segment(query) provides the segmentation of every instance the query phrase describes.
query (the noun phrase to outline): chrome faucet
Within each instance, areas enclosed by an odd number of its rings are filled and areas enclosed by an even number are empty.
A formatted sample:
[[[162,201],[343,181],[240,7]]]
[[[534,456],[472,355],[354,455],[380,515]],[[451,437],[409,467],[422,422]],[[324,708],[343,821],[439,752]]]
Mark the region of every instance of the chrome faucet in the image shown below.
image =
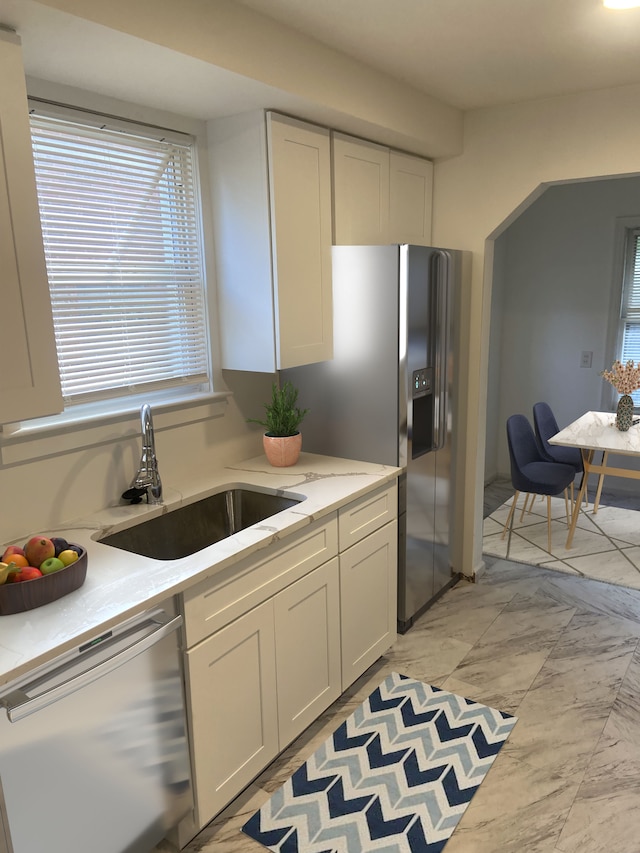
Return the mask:
[[[139,468],[133,480],[129,489],[122,494],[122,498],[138,504],[146,496],[147,502],[153,504],[162,503],[162,486],[155,449],[155,440],[151,408],[149,404],[142,404],[141,413],[142,453]]]

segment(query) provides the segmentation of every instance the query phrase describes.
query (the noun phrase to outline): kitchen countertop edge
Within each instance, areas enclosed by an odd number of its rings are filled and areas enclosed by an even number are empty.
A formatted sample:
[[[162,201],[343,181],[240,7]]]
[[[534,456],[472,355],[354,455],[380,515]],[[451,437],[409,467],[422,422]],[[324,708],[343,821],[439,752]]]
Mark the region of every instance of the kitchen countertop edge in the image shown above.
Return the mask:
[[[14,615],[0,616],[0,686],[14,682],[63,653],[145,610],[155,606],[237,562],[287,537],[381,486],[393,482],[403,469],[384,465],[302,453],[297,464],[286,468],[274,468],[261,456],[231,465],[187,483],[165,487],[163,505],[112,506],[85,518],[72,521],[55,529],[33,531],[33,535],[60,535],[86,548],[88,553],[87,579],[80,589],[50,604]],[[107,533],[127,527],[219,491],[224,487],[243,485],[302,497],[300,503],[188,557],[167,561],[154,560],[119,550],[99,542]]]

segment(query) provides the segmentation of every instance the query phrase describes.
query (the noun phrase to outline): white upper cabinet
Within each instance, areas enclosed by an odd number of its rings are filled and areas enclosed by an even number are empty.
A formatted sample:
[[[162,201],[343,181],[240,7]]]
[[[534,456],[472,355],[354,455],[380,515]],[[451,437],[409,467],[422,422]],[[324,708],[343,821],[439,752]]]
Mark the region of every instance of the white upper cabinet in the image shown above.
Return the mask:
[[[340,245],[406,243],[429,245],[431,241],[432,176],[434,167],[430,161],[391,150],[383,146],[337,133],[332,134],[333,170],[333,195],[334,243]]]
[[[13,421],[54,414],[63,410],[50,300],[36,190],[28,114],[26,89],[19,38],[12,33],[0,31],[0,189],[0,257],[2,261],[2,282],[0,288],[0,314],[5,332],[0,365],[0,394],[5,401],[10,401],[7,411]]]
[[[351,138],[335,132],[332,138],[333,156],[334,242],[338,245],[385,244],[389,242],[389,150],[385,147]]]
[[[433,165],[430,161],[391,150],[390,155],[390,211],[389,222],[391,243],[409,243],[415,245],[431,245],[431,235],[433,182]]]
[[[208,125],[216,245],[219,318],[223,368],[266,372],[326,360],[332,358],[331,225],[331,200],[330,131],[276,114],[259,111],[211,121]]]

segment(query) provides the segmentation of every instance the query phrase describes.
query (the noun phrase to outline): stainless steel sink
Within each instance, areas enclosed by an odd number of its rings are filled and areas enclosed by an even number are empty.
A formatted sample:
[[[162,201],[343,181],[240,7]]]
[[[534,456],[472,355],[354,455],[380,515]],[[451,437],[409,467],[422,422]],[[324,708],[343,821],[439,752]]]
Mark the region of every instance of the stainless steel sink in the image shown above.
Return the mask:
[[[233,488],[213,495],[118,532],[105,536],[100,542],[126,551],[157,559],[168,560],[185,557],[270,517],[301,502],[299,499],[242,488]]]

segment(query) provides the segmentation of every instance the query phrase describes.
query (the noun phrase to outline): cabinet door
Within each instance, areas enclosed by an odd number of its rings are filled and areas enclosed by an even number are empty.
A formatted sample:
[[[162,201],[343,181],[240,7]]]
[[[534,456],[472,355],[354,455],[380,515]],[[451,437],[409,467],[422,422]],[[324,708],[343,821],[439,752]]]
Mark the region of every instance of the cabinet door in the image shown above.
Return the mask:
[[[387,148],[334,133],[332,138],[333,158],[334,243],[338,245],[389,244],[389,152]]]
[[[13,853],[13,848],[9,831],[8,820],[1,779],[0,780],[0,853]]]
[[[275,598],[276,656],[279,732],[281,750],[287,745],[328,707],[341,694],[340,651],[340,613],[338,559],[334,558],[284,590]]]
[[[273,620],[273,602],[269,600],[186,652],[186,670],[189,690],[192,758],[195,786],[196,811],[198,827],[202,827],[240,792],[278,753],[278,728],[276,698],[275,646]]]
[[[416,245],[431,245],[432,194],[433,174],[433,166],[430,161],[397,152],[390,151],[390,243],[410,243]]]
[[[341,553],[340,560],[341,629],[342,643],[342,689],[344,690],[386,651],[390,648],[396,638],[397,601],[397,521],[394,520]]]
[[[0,396],[10,403],[11,420],[21,420],[60,412],[63,407],[60,385],[50,300],[38,208],[28,115],[26,90],[19,38],[3,31],[0,35],[0,188],[0,257],[2,261],[2,283],[0,287],[0,315],[3,319],[7,341],[3,351],[0,373]]]
[[[322,128],[314,128],[292,119],[278,117],[268,113],[272,241],[278,363],[280,369],[331,359],[333,352],[332,284],[331,275],[331,246],[332,242],[331,203],[330,134]]]

